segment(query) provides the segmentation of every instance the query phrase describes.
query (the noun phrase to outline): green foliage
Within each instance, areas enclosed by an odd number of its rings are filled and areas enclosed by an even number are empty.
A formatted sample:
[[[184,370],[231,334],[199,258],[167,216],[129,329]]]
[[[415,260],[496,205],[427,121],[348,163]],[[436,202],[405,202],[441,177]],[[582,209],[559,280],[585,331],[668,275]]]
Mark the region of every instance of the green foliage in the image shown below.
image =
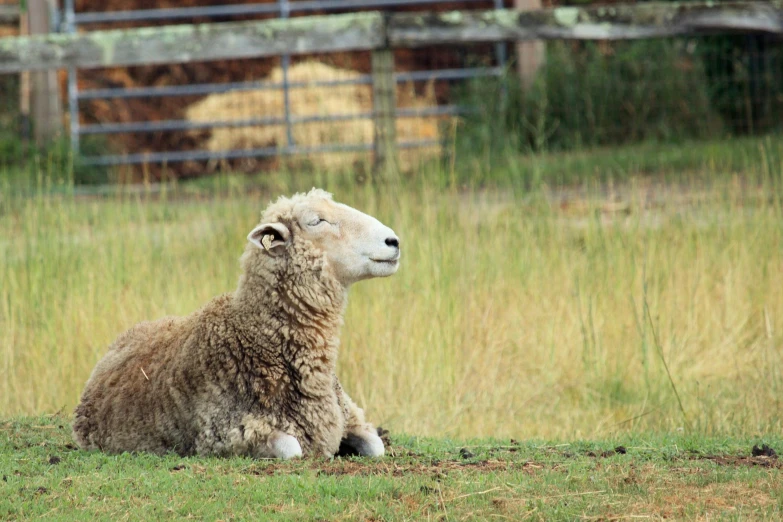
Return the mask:
[[[19,176],[27,178],[27,186],[33,186],[40,175],[49,176],[64,180],[69,180],[78,185],[104,184],[114,180],[109,168],[84,164],[82,157],[106,153],[106,141],[102,137],[92,136],[82,139],[80,155],[74,156],[69,140],[61,137],[39,147],[31,140],[24,140],[16,129],[0,128],[0,179]],[[13,183],[25,185],[24,179],[16,179]]]
[[[85,165],[81,156],[107,154],[108,143],[104,136],[86,136],[81,139],[80,156],[74,157],[67,135],[58,137],[48,143],[39,145],[31,138],[34,134],[33,122],[19,113],[19,75],[0,75],[0,181],[12,181],[15,185],[24,184],[31,186],[36,183],[36,178],[43,176],[69,180],[77,185],[86,184],[105,183],[111,180],[110,171],[106,168]]]
[[[475,188],[491,186],[529,190],[545,185],[556,186],[561,185],[602,183],[643,177],[677,182],[688,176],[698,176],[703,172],[709,172],[709,180],[739,172],[759,170],[761,160],[767,172],[778,172],[777,165],[783,164],[783,143],[778,135],[770,135],[764,138],[747,137],[707,141],[689,140],[678,143],[645,142],[623,147],[604,147],[557,152],[521,153],[502,143],[488,150],[471,152],[457,148],[456,156],[447,157],[443,169],[432,169],[433,173],[439,172],[445,176],[440,182],[446,187],[450,182]]]
[[[457,136],[457,149],[466,155],[485,150],[501,156],[513,151],[522,153],[565,150],[648,141],[668,143],[697,138],[713,137],[721,134],[721,122],[710,104],[709,89],[701,62],[690,52],[685,41],[656,40],[607,44],[591,42],[552,42],[547,45],[546,61],[533,84],[527,90],[520,85],[513,68],[496,81],[471,82],[462,95],[465,105],[477,107],[477,111],[466,119]]]
[[[780,130],[783,112],[783,98],[779,95],[783,90],[783,48],[771,36],[760,34],[722,35],[707,36],[695,42],[694,51],[702,62],[708,79],[711,104],[720,114],[727,127],[735,134],[750,134]]]

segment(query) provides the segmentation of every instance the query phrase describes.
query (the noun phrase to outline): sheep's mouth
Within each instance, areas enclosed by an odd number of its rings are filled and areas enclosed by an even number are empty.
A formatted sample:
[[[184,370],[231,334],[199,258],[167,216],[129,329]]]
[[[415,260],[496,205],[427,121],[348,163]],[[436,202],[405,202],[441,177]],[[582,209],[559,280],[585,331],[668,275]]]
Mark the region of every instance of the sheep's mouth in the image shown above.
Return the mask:
[[[372,261],[376,263],[387,264],[396,264],[398,263],[400,258],[399,256],[395,256],[395,257],[387,259],[379,259],[371,258],[371,262]]]

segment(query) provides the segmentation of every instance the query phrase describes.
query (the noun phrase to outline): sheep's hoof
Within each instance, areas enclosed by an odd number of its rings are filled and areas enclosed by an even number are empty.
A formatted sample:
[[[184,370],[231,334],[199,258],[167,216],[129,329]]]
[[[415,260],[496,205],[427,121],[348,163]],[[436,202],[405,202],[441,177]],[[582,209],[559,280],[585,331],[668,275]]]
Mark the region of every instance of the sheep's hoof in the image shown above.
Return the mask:
[[[382,457],[385,453],[385,448],[382,440],[374,433],[370,433],[368,437],[365,439],[361,449],[364,455],[372,457]]]
[[[356,455],[360,456],[377,457],[382,457],[385,453],[385,448],[382,440],[375,432],[364,432],[360,433],[348,433],[342,440],[338,451],[337,456],[352,456]]]
[[[269,436],[268,445],[274,457],[281,459],[289,459],[299,457],[303,454],[300,444],[296,438],[285,433],[277,432]]]

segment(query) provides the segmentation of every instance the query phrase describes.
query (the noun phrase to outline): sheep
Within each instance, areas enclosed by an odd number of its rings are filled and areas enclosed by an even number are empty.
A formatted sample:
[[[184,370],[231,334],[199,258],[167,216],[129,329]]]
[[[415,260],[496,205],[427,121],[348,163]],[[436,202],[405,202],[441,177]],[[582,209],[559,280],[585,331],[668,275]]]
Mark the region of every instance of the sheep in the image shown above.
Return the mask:
[[[360,280],[390,276],[398,270],[400,259],[399,237],[377,219],[333,200],[331,193],[315,188],[308,192],[280,198],[262,213],[261,223],[250,231],[240,262],[242,270],[236,290],[216,297],[191,315],[141,322],[120,335],[92,371],[74,413],[73,435],[80,448],[110,453],[139,452],[224,456],[241,455],[257,458],[332,457],[338,453],[377,457],[384,456],[384,445],[373,425],[365,421],[364,413],[343,390],[335,372],[340,338],[349,287]]]

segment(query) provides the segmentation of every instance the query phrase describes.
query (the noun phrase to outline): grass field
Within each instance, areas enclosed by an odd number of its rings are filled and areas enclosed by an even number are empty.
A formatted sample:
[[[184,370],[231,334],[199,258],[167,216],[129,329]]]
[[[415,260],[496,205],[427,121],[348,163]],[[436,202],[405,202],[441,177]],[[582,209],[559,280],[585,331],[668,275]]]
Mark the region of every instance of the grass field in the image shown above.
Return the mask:
[[[596,442],[553,443],[488,439],[461,441],[394,436],[387,440],[389,456],[381,460],[343,459],[290,462],[256,461],[248,459],[206,459],[134,455],[108,456],[73,449],[67,418],[51,416],[21,418],[0,424],[0,519],[93,520],[152,520],[175,519],[219,520],[630,520],[779,520],[783,514],[783,475],[777,458],[750,455],[756,440],[676,435],[629,435]],[[780,449],[783,440],[775,436],[766,442]]]
[[[416,180],[379,189],[338,178],[279,177],[256,181],[232,178],[168,187],[157,193],[128,192],[105,196],[79,196],[71,185],[42,177],[35,193],[16,197],[9,183],[0,204],[0,409],[3,415],[70,412],[91,369],[117,335],[140,320],[189,313],[215,295],[235,288],[244,240],[270,198],[315,184],[333,190],[337,199],[377,216],[397,231],[403,243],[402,269],[392,278],[362,282],[352,289],[338,371],[346,387],[372,418],[395,433],[459,437],[600,437],[623,431],[682,429],[705,434],[753,435],[781,430],[783,295],[783,246],[780,171],[781,144],[768,140],[735,146],[746,158],[743,172],[726,171],[708,156],[678,177],[661,164],[663,175],[627,176],[613,183],[523,188],[501,177],[481,188],[439,182],[450,174],[426,171]],[[537,163],[557,173],[556,158],[543,158]],[[702,151],[732,149],[730,142],[723,147],[708,143]],[[595,154],[596,166],[607,156]],[[650,164],[642,153],[639,165]]]
[[[747,459],[752,445],[763,440],[780,446],[783,387],[783,177],[783,140],[766,139],[523,158],[487,168],[480,163],[424,170],[416,177],[378,188],[336,175],[228,177],[105,193],[72,185],[70,173],[50,168],[0,174],[0,419],[0,517],[67,516],[75,512],[111,519],[130,509],[146,518],[192,515],[199,518],[227,518],[230,513],[288,518],[476,518],[499,517],[539,519],[671,514],[673,518],[779,518],[782,486],[776,460]],[[315,185],[334,191],[335,198],[380,218],[402,237],[403,263],[392,278],[359,283],[351,292],[339,364],[343,385],[373,421],[391,431],[396,454],[380,463],[344,461],[285,464],[88,455],[69,448],[68,417],[92,368],[118,334],[138,321],[191,312],[212,297],[235,288],[245,237],[270,199]],[[629,447],[626,455],[599,456],[617,443]],[[461,459],[458,449],[468,444],[476,459]],[[508,451],[511,437],[524,443]],[[20,417],[56,413],[59,417]]]

